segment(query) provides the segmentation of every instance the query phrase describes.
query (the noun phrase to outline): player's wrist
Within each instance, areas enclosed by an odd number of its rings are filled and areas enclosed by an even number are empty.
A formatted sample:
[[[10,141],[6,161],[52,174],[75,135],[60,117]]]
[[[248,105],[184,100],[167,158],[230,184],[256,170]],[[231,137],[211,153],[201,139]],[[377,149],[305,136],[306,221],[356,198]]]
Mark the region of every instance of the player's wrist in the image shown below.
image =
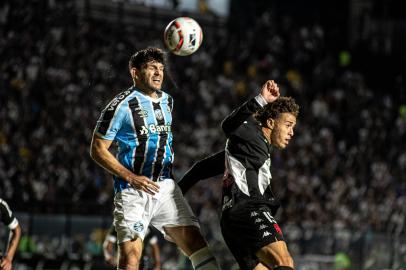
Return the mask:
[[[262,94],[258,94],[255,98],[256,102],[262,107],[263,107],[268,103],[266,99],[264,98]]]

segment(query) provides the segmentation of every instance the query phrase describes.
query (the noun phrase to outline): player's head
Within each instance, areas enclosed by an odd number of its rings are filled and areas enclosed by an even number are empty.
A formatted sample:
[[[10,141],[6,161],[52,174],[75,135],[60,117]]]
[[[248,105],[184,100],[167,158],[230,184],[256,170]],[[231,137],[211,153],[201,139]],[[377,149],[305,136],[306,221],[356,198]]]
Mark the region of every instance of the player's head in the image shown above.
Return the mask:
[[[255,114],[255,118],[260,122],[263,128],[265,135],[270,141],[273,146],[283,149],[287,146],[290,140],[294,134],[293,130],[296,124],[296,119],[299,113],[299,107],[296,103],[294,99],[290,97],[280,97],[275,101],[266,105],[262,108]]]
[[[129,67],[130,73],[133,79],[134,83],[140,90],[148,92],[158,90],[160,90],[162,85],[164,76],[165,56],[164,52],[161,49],[153,47],[148,47],[148,48],[138,51],[133,55],[131,57],[129,61]]]

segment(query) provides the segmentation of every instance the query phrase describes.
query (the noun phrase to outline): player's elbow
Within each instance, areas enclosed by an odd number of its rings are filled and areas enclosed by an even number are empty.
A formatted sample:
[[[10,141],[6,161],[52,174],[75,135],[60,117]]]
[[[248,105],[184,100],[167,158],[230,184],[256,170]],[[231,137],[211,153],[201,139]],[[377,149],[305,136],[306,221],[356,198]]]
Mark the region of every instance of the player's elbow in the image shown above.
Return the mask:
[[[226,136],[229,134],[230,130],[227,120],[227,118],[223,120],[221,124],[221,127]]]
[[[94,160],[96,159],[97,151],[95,146],[93,142],[92,142],[90,146],[89,153],[91,158]]]
[[[91,144],[89,154],[90,152],[90,157],[95,161],[97,161],[99,158],[101,151],[102,150],[100,145],[96,142],[95,141],[94,139]]]
[[[13,236],[13,237],[17,239],[18,240],[20,239],[22,232],[21,227],[19,224],[12,230]]]

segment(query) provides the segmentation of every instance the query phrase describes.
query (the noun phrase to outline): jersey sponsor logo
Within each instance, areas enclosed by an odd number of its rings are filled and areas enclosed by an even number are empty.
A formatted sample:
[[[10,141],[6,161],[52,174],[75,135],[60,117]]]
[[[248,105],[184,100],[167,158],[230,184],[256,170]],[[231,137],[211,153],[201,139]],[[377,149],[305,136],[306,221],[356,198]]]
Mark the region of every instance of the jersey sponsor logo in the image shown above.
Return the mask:
[[[133,226],[134,230],[137,232],[142,232],[144,230],[144,226],[142,222],[140,221],[136,222]]]
[[[159,133],[167,133],[171,132],[171,126],[170,124],[162,125],[158,125],[152,124],[147,127],[145,126],[141,126],[140,134],[143,135]]]
[[[116,106],[132,92],[129,90],[128,90],[117,96],[112,100],[108,106],[107,111],[111,111],[115,110]]]
[[[163,118],[163,111],[162,113],[161,109],[158,109],[154,110],[154,113],[157,120],[163,120],[164,116]]]

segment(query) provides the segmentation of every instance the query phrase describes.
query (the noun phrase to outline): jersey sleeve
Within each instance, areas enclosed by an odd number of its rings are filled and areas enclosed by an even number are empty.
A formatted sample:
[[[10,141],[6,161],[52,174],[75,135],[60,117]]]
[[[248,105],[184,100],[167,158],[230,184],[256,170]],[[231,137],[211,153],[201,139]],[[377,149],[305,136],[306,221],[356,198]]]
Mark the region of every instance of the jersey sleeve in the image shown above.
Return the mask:
[[[17,220],[14,216],[11,210],[8,205],[5,201],[0,199],[0,206],[1,220],[10,230],[14,230],[18,225],[19,224]]]
[[[266,104],[266,103],[260,94],[258,96],[249,100],[236,109],[222,121],[222,128],[227,138],[233,133],[251,116],[260,108]]]
[[[124,101],[119,102],[115,103],[113,99],[106,107],[102,112],[98,120],[94,133],[98,135],[101,138],[107,140],[114,140],[118,132],[121,128],[124,122],[128,119],[129,109],[128,102]]]
[[[220,174],[224,173],[225,167],[225,151],[223,150],[196,162],[192,166],[183,176],[179,181],[178,184],[181,189],[183,194],[184,194],[194,185],[201,180],[213,177]]]

